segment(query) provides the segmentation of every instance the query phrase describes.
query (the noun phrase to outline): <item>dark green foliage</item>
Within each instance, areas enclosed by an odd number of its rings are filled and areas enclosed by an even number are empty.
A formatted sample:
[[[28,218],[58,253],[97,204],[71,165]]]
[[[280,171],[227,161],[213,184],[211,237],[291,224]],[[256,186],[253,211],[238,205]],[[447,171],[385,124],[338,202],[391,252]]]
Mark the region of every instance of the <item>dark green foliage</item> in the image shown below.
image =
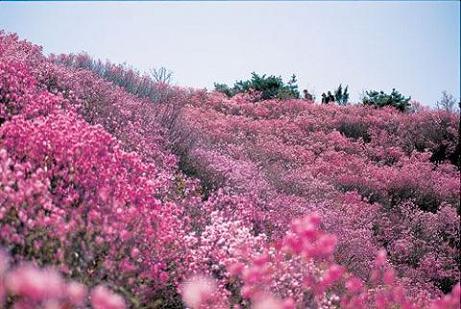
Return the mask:
[[[360,138],[362,138],[365,143],[369,143],[371,141],[371,137],[369,133],[368,132],[368,125],[362,122],[357,121],[357,122],[346,121],[342,121],[337,129],[341,133],[345,136],[356,140]]]
[[[239,93],[244,93],[249,92],[252,90],[257,91],[261,93],[260,99],[264,100],[277,98],[280,99],[299,98],[300,95],[298,89],[296,77],[294,74],[286,85],[280,76],[279,77],[273,76],[259,75],[253,72],[250,80],[236,82],[232,88],[225,84],[215,83],[215,90],[223,93],[230,97],[231,97]]]
[[[401,111],[407,111],[411,106],[409,102],[411,97],[406,98],[400,93],[393,88],[391,94],[387,94],[382,91],[378,91],[370,90],[372,91],[367,91],[365,96],[363,97],[362,102],[364,105],[368,105],[376,107],[392,106],[396,108]]]
[[[348,86],[346,86],[343,90],[342,85],[341,83],[336,90],[334,94],[335,100],[339,105],[347,105],[349,99]]]
[[[229,97],[233,97],[231,96],[235,95],[234,89],[232,89],[226,84],[214,83],[215,91],[217,91],[225,94]]]
[[[332,102],[336,102],[340,105],[347,105],[349,99],[348,86],[346,86],[343,90],[342,84],[340,84],[337,89],[333,91],[334,95],[331,91],[326,92],[328,94],[322,93],[322,102],[323,104],[327,104]]]
[[[315,96],[312,94],[306,89],[304,89],[303,92],[303,98],[308,101],[315,101]]]
[[[327,94],[323,93],[322,94],[322,102],[323,104],[327,104],[331,102],[335,102],[335,98],[333,94],[330,92],[332,91],[328,91]]]

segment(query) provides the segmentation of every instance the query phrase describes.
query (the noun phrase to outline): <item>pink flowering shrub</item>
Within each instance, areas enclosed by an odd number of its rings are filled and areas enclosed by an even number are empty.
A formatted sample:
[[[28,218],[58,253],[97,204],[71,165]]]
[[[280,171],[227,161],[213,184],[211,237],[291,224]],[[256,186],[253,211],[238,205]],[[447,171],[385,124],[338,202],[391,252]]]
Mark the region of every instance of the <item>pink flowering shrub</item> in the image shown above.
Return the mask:
[[[13,303],[15,308],[79,308],[83,308],[89,301],[94,309],[126,309],[126,304],[122,297],[112,292],[108,289],[101,285],[94,288],[89,296],[88,290],[83,284],[73,281],[66,281],[55,269],[40,269],[33,265],[29,264],[24,264],[19,266],[11,267],[8,256],[2,251],[0,254],[0,305],[10,307]]]
[[[206,306],[218,306],[219,300],[216,294],[216,284],[210,279],[206,277],[195,276],[189,279],[182,285],[181,290],[182,297],[186,305],[191,308],[194,309],[202,308]]]
[[[389,265],[385,251],[380,251],[374,261],[374,267],[370,275],[368,288],[362,280],[345,271],[344,267],[335,264],[333,255],[336,245],[336,237],[320,230],[320,217],[312,215],[294,221],[290,229],[281,241],[263,248],[260,254],[251,254],[252,246],[242,249],[239,253],[238,258],[227,262],[226,275],[230,277],[232,295],[230,299],[233,307],[270,308],[335,308],[339,306],[343,308],[417,308],[421,307],[438,308],[445,306],[456,309],[460,304],[460,289],[459,282],[454,288],[452,293],[432,302],[426,293],[419,291],[415,294],[404,285],[396,276],[394,269]],[[183,284],[182,298],[192,308],[223,308],[222,297],[216,298],[217,284],[208,276],[195,276]]]
[[[100,286],[95,287],[91,293],[91,303],[94,309],[122,309],[126,308],[125,302],[122,297],[113,293],[102,285],[98,285]]]
[[[459,118],[457,114],[421,109],[412,113],[401,113],[389,108],[377,110],[361,106],[318,105],[302,100],[273,100],[256,102],[257,93],[229,98],[219,93],[179,88],[156,82],[127,67],[94,61],[87,55],[42,56],[41,48],[0,31],[0,245],[10,253],[12,268],[0,257],[0,301],[16,308],[69,308],[76,307],[111,308],[230,308],[376,308],[459,308],[459,240],[460,226]]]
[[[349,240],[352,234],[360,235],[358,243],[368,243],[375,254],[378,247],[385,247],[400,274],[425,285],[431,282],[446,293],[459,279],[458,257],[459,243],[453,241],[459,234],[459,223],[451,226],[448,238],[442,226],[424,221],[430,229],[427,234],[415,231],[411,242],[419,242],[418,246],[408,246],[407,258],[401,259],[390,239],[403,239],[414,214],[402,210],[412,205],[424,213],[432,212],[436,218],[442,209],[452,209],[453,222],[459,221],[459,169],[451,163],[449,158],[443,163],[434,164],[431,151],[443,144],[452,145],[457,142],[459,126],[453,114],[445,116],[445,128],[446,143],[437,138],[421,147],[414,147],[408,142],[414,142],[413,129],[403,130],[405,126],[429,115],[439,113],[425,110],[414,114],[402,114],[388,108],[378,111],[360,107],[317,106],[303,101],[269,101],[247,104],[211,94],[206,100],[203,94],[191,98],[193,106],[187,108],[186,119],[197,132],[201,140],[187,155],[207,182],[237,192],[242,187],[260,197],[256,204],[261,204],[272,227],[283,228],[287,223],[285,219],[295,218],[308,210],[297,204],[284,202],[284,195],[296,195],[304,205],[313,203],[325,205],[322,214],[327,218],[344,215],[337,211],[344,194],[358,192],[363,200],[359,209],[369,209],[370,215],[362,221],[357,220],[362,210],[355,211],[341,221],[340,225],[333,223],[326,228],[338,235],[344,235],[339,245],[342,262],[348,264],[362,277],[370,270],[372,255],[359,255],[369,260],[358,261],[356,251],[360,247]],[[430,272],[422,263],[425,258],[436,260],[443,265]],[[233,175],[243,167],[247,175],[253,169],[252,176],[243,176],[239,182],[232,182]],[[214,155],[201,156],[197,161],[195,155],[210,153],[210,149]],[[351,133],[345,122],[357,127]],[[275,199],[280,203],[275,209],[270,206]],[[264,231],[268,235],[281,235],[276,232]],[[264,116],[259,115],[261,107],[266,109]],[[269,210],[273,212],[274,216],[267,216]],[[452,151],[456,148],[446,146]]]
[[[182,271],[178,260],[184,252],[181,241],[183,231],[180,208],[174,203],[160,200],[169,181],[152,163],[143,161],[137,154],[124,152],[117,141],[99,126],[91,126],[75,113],[67,100],[39,89],[32,78],[26,91],[18,91],[14,88],[2,89],[4,97],[15,98],[10,102],[19,108],[9,110],[8,119],[0,128],[1,190],[0,224],[1,242],[11,253],[14,260],[35,260],[39,265],[52,264],[58,266],[61,271],[90,285],[107,281],[121,289],[126,286],[125,295],[135,295],[140,300],[154,293]],[[5,80],[24,79],[25,72],[10,70]],[[9,95],[10,90],[16,92],[16,97]],[[149,284],[148,293],[144,287]],[[167,274],[167,267],[172,271]],[[15,104],[23,101],[23,105]]]
[[[29,88],[33,85],[34,81],[33,79],[21,63],[15,62],[1,62],[0,67],[0,124],[11,118],[11,117],[19,112],[25,103],[23,98],[28,92]]]

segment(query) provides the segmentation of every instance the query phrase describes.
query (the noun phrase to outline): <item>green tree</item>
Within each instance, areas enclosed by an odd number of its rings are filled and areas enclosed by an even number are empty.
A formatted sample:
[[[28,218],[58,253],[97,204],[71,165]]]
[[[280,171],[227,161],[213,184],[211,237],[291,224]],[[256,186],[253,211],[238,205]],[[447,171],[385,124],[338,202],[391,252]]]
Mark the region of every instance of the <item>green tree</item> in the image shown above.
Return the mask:
[[[257,73],[253,72],[249,80],[243,80],[235,82],[232,88],[225,84],[215,83],[215,90],[226,94],[227,96],[231,97],[238,93],[243,93],[248,92],[251,90],[255,90],[261,92],[261,100],[264,100],[276,98],[280,99],[299,98],[300,94],[298,90],[297,80],[295,75],[293,75],[286,85],[280,76],[277,77],[273,75],[267,76],[264,74],[259,76]]]
[[[304,89],[303,92],[303,98],[308,101],[315,101],[315,97],[313,93],[312,95],[307,89]]]
[[[368,105],[376,107],[392,106],[396,108],[401,111],[408,111],[411,105],[410,102],[411,97],[405,97],[399,92],[394,89],[393,88],[391,94],[387,94],[382,91],[374,91],[376,90],[366,91],[365,95],[362,100],[363,105]]]
[[[332,92],[333,91],[328,91],[327,94],[323,93],[322,94],[322,103],[325,104],[336,102],[340,105],[347,105],[349,98],[348,87],[347,85],[344,89],[341,83],[337,89]]]
[[[328,91],[327,94],[323,93],[322,94],[322,103],[325,104],[334,103],[335,101],[335,96],[330,92],[332,91]]]
[[[229,97],[233,97],[231,96],[235,95],[234,90],[230,88],[227,84],[215,83],[214,82],[215,91],[217,91],[225,94]]]
[[[340,105],[346,105],[348,104],[349,96],[348,90],[348,86],[346,86],[343,90],[342,85],[341,83],[336,90],[334,92],[335,101]]]

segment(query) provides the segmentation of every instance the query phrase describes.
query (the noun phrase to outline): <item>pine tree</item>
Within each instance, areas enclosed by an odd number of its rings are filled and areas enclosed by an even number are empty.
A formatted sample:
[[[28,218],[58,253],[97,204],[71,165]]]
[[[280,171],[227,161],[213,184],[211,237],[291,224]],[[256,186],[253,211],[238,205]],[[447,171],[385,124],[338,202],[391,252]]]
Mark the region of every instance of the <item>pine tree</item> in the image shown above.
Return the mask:
[[[233,87],[231,88],[225,84],[215,83],[215,90],[224,93],[230,97],[238,93],[243,93],[248,92],[251,90],[255,90],[261,93],[261,100],[273,99],[276,98],[281,99],[300,98],[296,77],[294,74],[286,85],[280,76],[273,76],[275,75],[266,76],[265,74],[261,75],[253,72],[249,80],[242,80],[235,82]]]
[[[349,99],[348,86],[345,87],[343,91],[342,84],[340,84],[336,90],[334,95],[335,97],[335,101],[340,105],[347,105]]]
[[[391,94],[387,94],[382,91],[377,91],[373,90],[369,91],[366,91],[366,94],[362,100],[363,105],[368,105],[376,107],[392,106],[396,108],[401,111],[408,111],[411,105],[409,102],[412,97],[407,98],[393,88]]]

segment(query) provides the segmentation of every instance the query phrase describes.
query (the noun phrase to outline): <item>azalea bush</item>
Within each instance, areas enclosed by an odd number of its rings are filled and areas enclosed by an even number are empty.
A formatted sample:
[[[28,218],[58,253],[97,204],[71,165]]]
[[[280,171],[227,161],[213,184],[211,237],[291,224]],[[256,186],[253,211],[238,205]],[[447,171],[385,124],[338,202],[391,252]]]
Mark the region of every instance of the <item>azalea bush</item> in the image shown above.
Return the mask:
[[[96,61],[85,55],[43,56],[41,48],[4,32],[0,33],[0,248],[0,302],[7,307],[24,308],[184,308],[371,308],[459,308],[460,201],[459,196],[459,115],[452,112],[423,109],[414,113],[401,113],[390,107],[379,109],[357,105],[319,105],[303,100],[256,100],[258,93],[241,93],[230,98],[221,93],[179,88],[152,80],[127,67]]]
[[[341,254],[336,257],[363,278],[371,271],[373,255],[357,255],[360,246],[350,241],[351,235],[359,235],[360,243],[369,245],[369,252],[376,253],[379,247],[385,247],[398,273],[417,285],[423,285],[427,289],[447,291],[459,280],[459,242],[453,240],[459,237],[459,168],[452,156],[458,156],[459,115],[436,111],[425,110],[412,114],[405,114],[391,108],[376,109],[360,106],[318,106],[304,101],[292,100],[280,104],[276,101],[267,101],[251,104],[217,95],[210,95],[205,100],[200,92],[191,98],[192,106],[186,107],[186,120],[198,133],[200,141],[187,154],[194,166],[196,175],[201,175],[211,187],[224,187],[233,194],[256,196],[256,212],[262,214],[253,224],[256,231],[263,231],[267,235],[280,235],[290,220],[312,210],[320,211],[326,218],[326,228],[338,235],[344,235],[340,244]],[[358,194],[359,209],[349,214],[353,207],[342,203],[351,200],[351,193]],[[434,222],[451,218],[448,224],[451,236],[447,237],[444,226]],[[433,130],[422,136],[422,122],[432,126]],[[429,270],[425,261],[432,261],[437,267]],[[367,217],[363,213],[365,208],[369,213]],[[314,201],[316,206],[310,207]]]

